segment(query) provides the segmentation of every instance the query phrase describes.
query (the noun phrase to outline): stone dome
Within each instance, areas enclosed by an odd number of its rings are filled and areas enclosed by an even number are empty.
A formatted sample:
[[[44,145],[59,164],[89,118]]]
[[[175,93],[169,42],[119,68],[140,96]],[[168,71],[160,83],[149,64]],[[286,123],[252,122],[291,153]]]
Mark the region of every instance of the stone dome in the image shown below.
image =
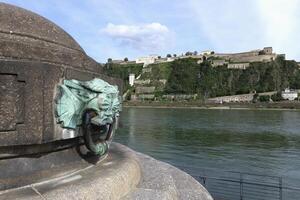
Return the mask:
[[[0,3],[0,58],[6,58],[45,62],[59,64],[81,68],[89,69],[95,71],[98,65],[94,60],[87,56],[78,43],[67,33],[61,28],[52,22],[46,19],[45,18],[25,9],[4,3]]]

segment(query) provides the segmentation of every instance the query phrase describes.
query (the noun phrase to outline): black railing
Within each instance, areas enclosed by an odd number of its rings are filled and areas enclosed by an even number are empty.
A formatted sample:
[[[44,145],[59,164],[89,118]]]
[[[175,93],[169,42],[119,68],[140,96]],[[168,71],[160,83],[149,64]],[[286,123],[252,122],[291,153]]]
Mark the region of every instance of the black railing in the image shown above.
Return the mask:
[[[296,200],[300,199],[300,187],[291,186],[291,184],[283,184],[283,178],[281,177],[255,174],[227,171],[225,172],[217,170],[205,169],[201,169],[183,166],[176,166],[179,168],[190,174],[192,176],[204,186],[210,193],[215,200]],[[300,184],[295,181],[294,185]]]

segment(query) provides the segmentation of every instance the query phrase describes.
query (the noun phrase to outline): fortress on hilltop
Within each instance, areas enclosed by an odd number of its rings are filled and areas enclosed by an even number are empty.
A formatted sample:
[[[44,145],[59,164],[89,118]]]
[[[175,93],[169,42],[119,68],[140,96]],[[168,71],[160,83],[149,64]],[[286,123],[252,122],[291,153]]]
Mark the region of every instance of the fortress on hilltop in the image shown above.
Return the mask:
[[[156,55],[152,55],[140,57],[135,60],[135,63],[144,63],[144,67],[146,67],[150,64],[163,63],[167,62],[171,62],[178,59],[191,58],[198,59],[198,63],[202,63],[205,60],[210,60],[213,67],[216,67],[226,65],[230,69],[246,69],[251,62],[270,62],[274,60],[279,56],[286,56],[283,54],[278,54],[274,53],[272,47],[264,47],[263,49],[251,50],[251,51],[236,53],[217,53],[213,51],[207,50],[200,53],[194,52],[188,52],[184,54],[177,56],[161,57]],[[126,62],[122,62],[121,64],[126,64]]]
[[[274,52],[272,47],[263,47],[265,48],[245,52],[233,53],[219,53],[214,51],[208,50],[198,53],[197,51],[191,52],[187,52],[184,54],[179,55],[173,54],[167,54],[166,58],[156,55],[152,55],[140,57],[135,60],[135,63],[143,65],[140,74],[135,74],[131,73],[129,76],[130,82],[129,84],[135,89],[131,93],[130,100],[155,100],[155,98],[159,93],[163,92],[168,79],[168,74],[171,69],[170,66],[172,61],[190,58],[194,59],[199,64],[205,62],[210,63],[211,67],[224,67],[228,69],[244,70],[251,66],[251,63],[257,62],[266,63],[274,61],[279,56],[285,58],[285,54],[277,54]],[[168,95],[164,93],[161,98],[170,100],[177,99],[196,99],[197,97],[193,94],[189,95],[175,94]],[[234,101],[236,100],[231,98],[245,99],[246,102],[252,95],[230,97],[230,101]],[[134,61],[130,61],[126,63],[128,64],[134,62]],[[127,92],[124,96],[125,98],[128,94]],[[123,64],[126,64],[124,61]]]

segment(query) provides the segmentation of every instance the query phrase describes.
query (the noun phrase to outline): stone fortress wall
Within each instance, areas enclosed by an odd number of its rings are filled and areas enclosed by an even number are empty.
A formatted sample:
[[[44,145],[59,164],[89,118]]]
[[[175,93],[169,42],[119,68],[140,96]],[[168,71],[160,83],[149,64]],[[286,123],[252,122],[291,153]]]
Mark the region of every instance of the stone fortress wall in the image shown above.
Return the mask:
[[[270,62],[276,59],[278,55],[279,54],[273,53],[272,47],[265,47],[262,49],[260,49],[247,52],[235,53],[216,53],[212,52],[208,54],[207,52],[202,55],[208,58],[210,58],[212,66],[215,67],[226,65],[230,69],[245,69],[249,67],[251,62]]]
[[[155,87],[154,86],[148,87],[139,86],[135,88],[135,92],[138,94],[147,94],[154,93],[155,89]]]
[[[234,57],[230,59],[233,62],[269,62],[276,59],[277,55],[275,54],[272,54],[268,55],[261,55],[240,57]]]
[[[227,66],[228,69],[245,69],[249,67],[250,65],[250,63],[229,63]]]
[[[234,95],[230,96],[222,96],[213,98],[209,98],[208,101],[208,102],[215,103],[221,103],[238,102],[250,102],[252,101],[255,94],[256,93],[251,93],[249,94]],[[277,91],[274,91],[270,92],[258,93],[259,96],[263,96],[267,95],[270,96],[277,93]]]
[[[210,98],[209,97],[208,102],[215,103],[223,103],[228,102],[226,103],[233,102],[249,102],[253,100],[253,98],[254,94],[244,94],[242,95],[237,95],[227,96],[223,96],[214,98]]]
[[[234,53],[219,53],[209,54],[212,55],[220,57],[227,59],[242,57],[247,57],[263,55],[271,55],[273,54],[273,50],[272,47],[264,47],[263,49],[259,49],[246,52]]]
[[[218,58],[217,60],[213,60],[212,63],[212,67],[220,66],[225,64],[229,64],[227,65],[229,69],[245,69],[250,66],[251,61],[252,62],[269,62],[273,60],[275,60],[278,55],[274,53],[272,47],[264,47],[261,51],[260,49],[247,52],[235,53],[220,53],[210,54],[209,57],[214,57]]]
[[[276,59],[278,55],[285,56],[284,54],[278,54],[274,53],[272,47],[264,47],[263,49],[259,49],[246,52],[234,53],[216,53],[213,51],[203,51],[202,53],[198,54],[186,55],[182,55],[175,57],[162,58],[156,55],[145,56],[137,58],[135,61],[131,61],[113,60],[112,62],[118,63],[122,65],[123,64],[143,63],[146,64],[142,72],[148,72],[152,69],[146,67],[146,66],[150,64],[155,64],[169,62],[173,62],[174,60],[181,59],[190,58],[199,59],[198,62],[200,64],[205,60],[211,58],[211,63],[213,67],[216,67],[226,65],[232,69],[244,69],[248,67],[250,62],[270,62]],[[248,64],[243,64],[247,62]]]

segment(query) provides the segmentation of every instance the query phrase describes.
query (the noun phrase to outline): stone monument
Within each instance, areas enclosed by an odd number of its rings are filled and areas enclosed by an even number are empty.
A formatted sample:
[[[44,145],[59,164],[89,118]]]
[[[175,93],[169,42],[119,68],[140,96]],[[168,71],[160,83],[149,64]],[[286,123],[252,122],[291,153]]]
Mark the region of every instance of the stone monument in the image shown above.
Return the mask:
[[[122,88],[122,81],[103,75],[101,64],[90,58],[73,38],[59,27],[50,21],[30,11],[8,4],[0,3],[0,160],[0,170],[5,173],[0,173],[0,190],[23,185],[38,180],[43,170],[51,171],[51,166],[61,168],[63,157],[59,156],[47,159],[48,165],[36,159],[29,159],[29,157],[55,152],[73,147],[77,147],[82,144],[86,144],[88,150],[97,157],[102,156],[106,153],[117,123],[118,114],[120,110],[119,92]],[[30,172],[19,168],[23,165],[30,167]],[[28,159],[21,161],[20,166],[14,163],[25,157]],[[19,178],[13,175],[18,170]],[[63,171],[57,168],[55,174]],[[75,156],[73,162],[79,161]],[[52,159],[57,159],[56,164]]]
[[[101,199],[105,200],[154,199],[192,199],[213,200],[205,188],[189,175],[174,167],[132,150],[118,143],[112,143],[108,154],[107,150],[117,121],[120,108],[120,101],[117,93],[122,94],[122,81],[103,75],[101,65],[88,56],[72,37],[59,27],[45,18],[24,9],[0,2],[0,200],[17,199],[43,200],[48,199]]]
[[[80,81],[89,81],[95,78],[100,78],[114,85],[118,85],[121,90],[122,84],[121,80],[108,77],[102,74],[101,65],[87,55],[71,36],[55,24],[40,16],[24,9],[3,3],[0,3],[0,111],[0,146],[33,145],[51,143],[53,149],[56,145],[55,141],[59,141],[74,138],[82,134],[79,129],[74,132],[70,129],[66,129],[58,123],[55,114],[55,106],[54,102],[55,98],[58,94],[58,87],[65,80],[74,79]],[[19,153],[17,152],[10,152],[13,154]],[[20,153],[24,153],[23,149]]]

